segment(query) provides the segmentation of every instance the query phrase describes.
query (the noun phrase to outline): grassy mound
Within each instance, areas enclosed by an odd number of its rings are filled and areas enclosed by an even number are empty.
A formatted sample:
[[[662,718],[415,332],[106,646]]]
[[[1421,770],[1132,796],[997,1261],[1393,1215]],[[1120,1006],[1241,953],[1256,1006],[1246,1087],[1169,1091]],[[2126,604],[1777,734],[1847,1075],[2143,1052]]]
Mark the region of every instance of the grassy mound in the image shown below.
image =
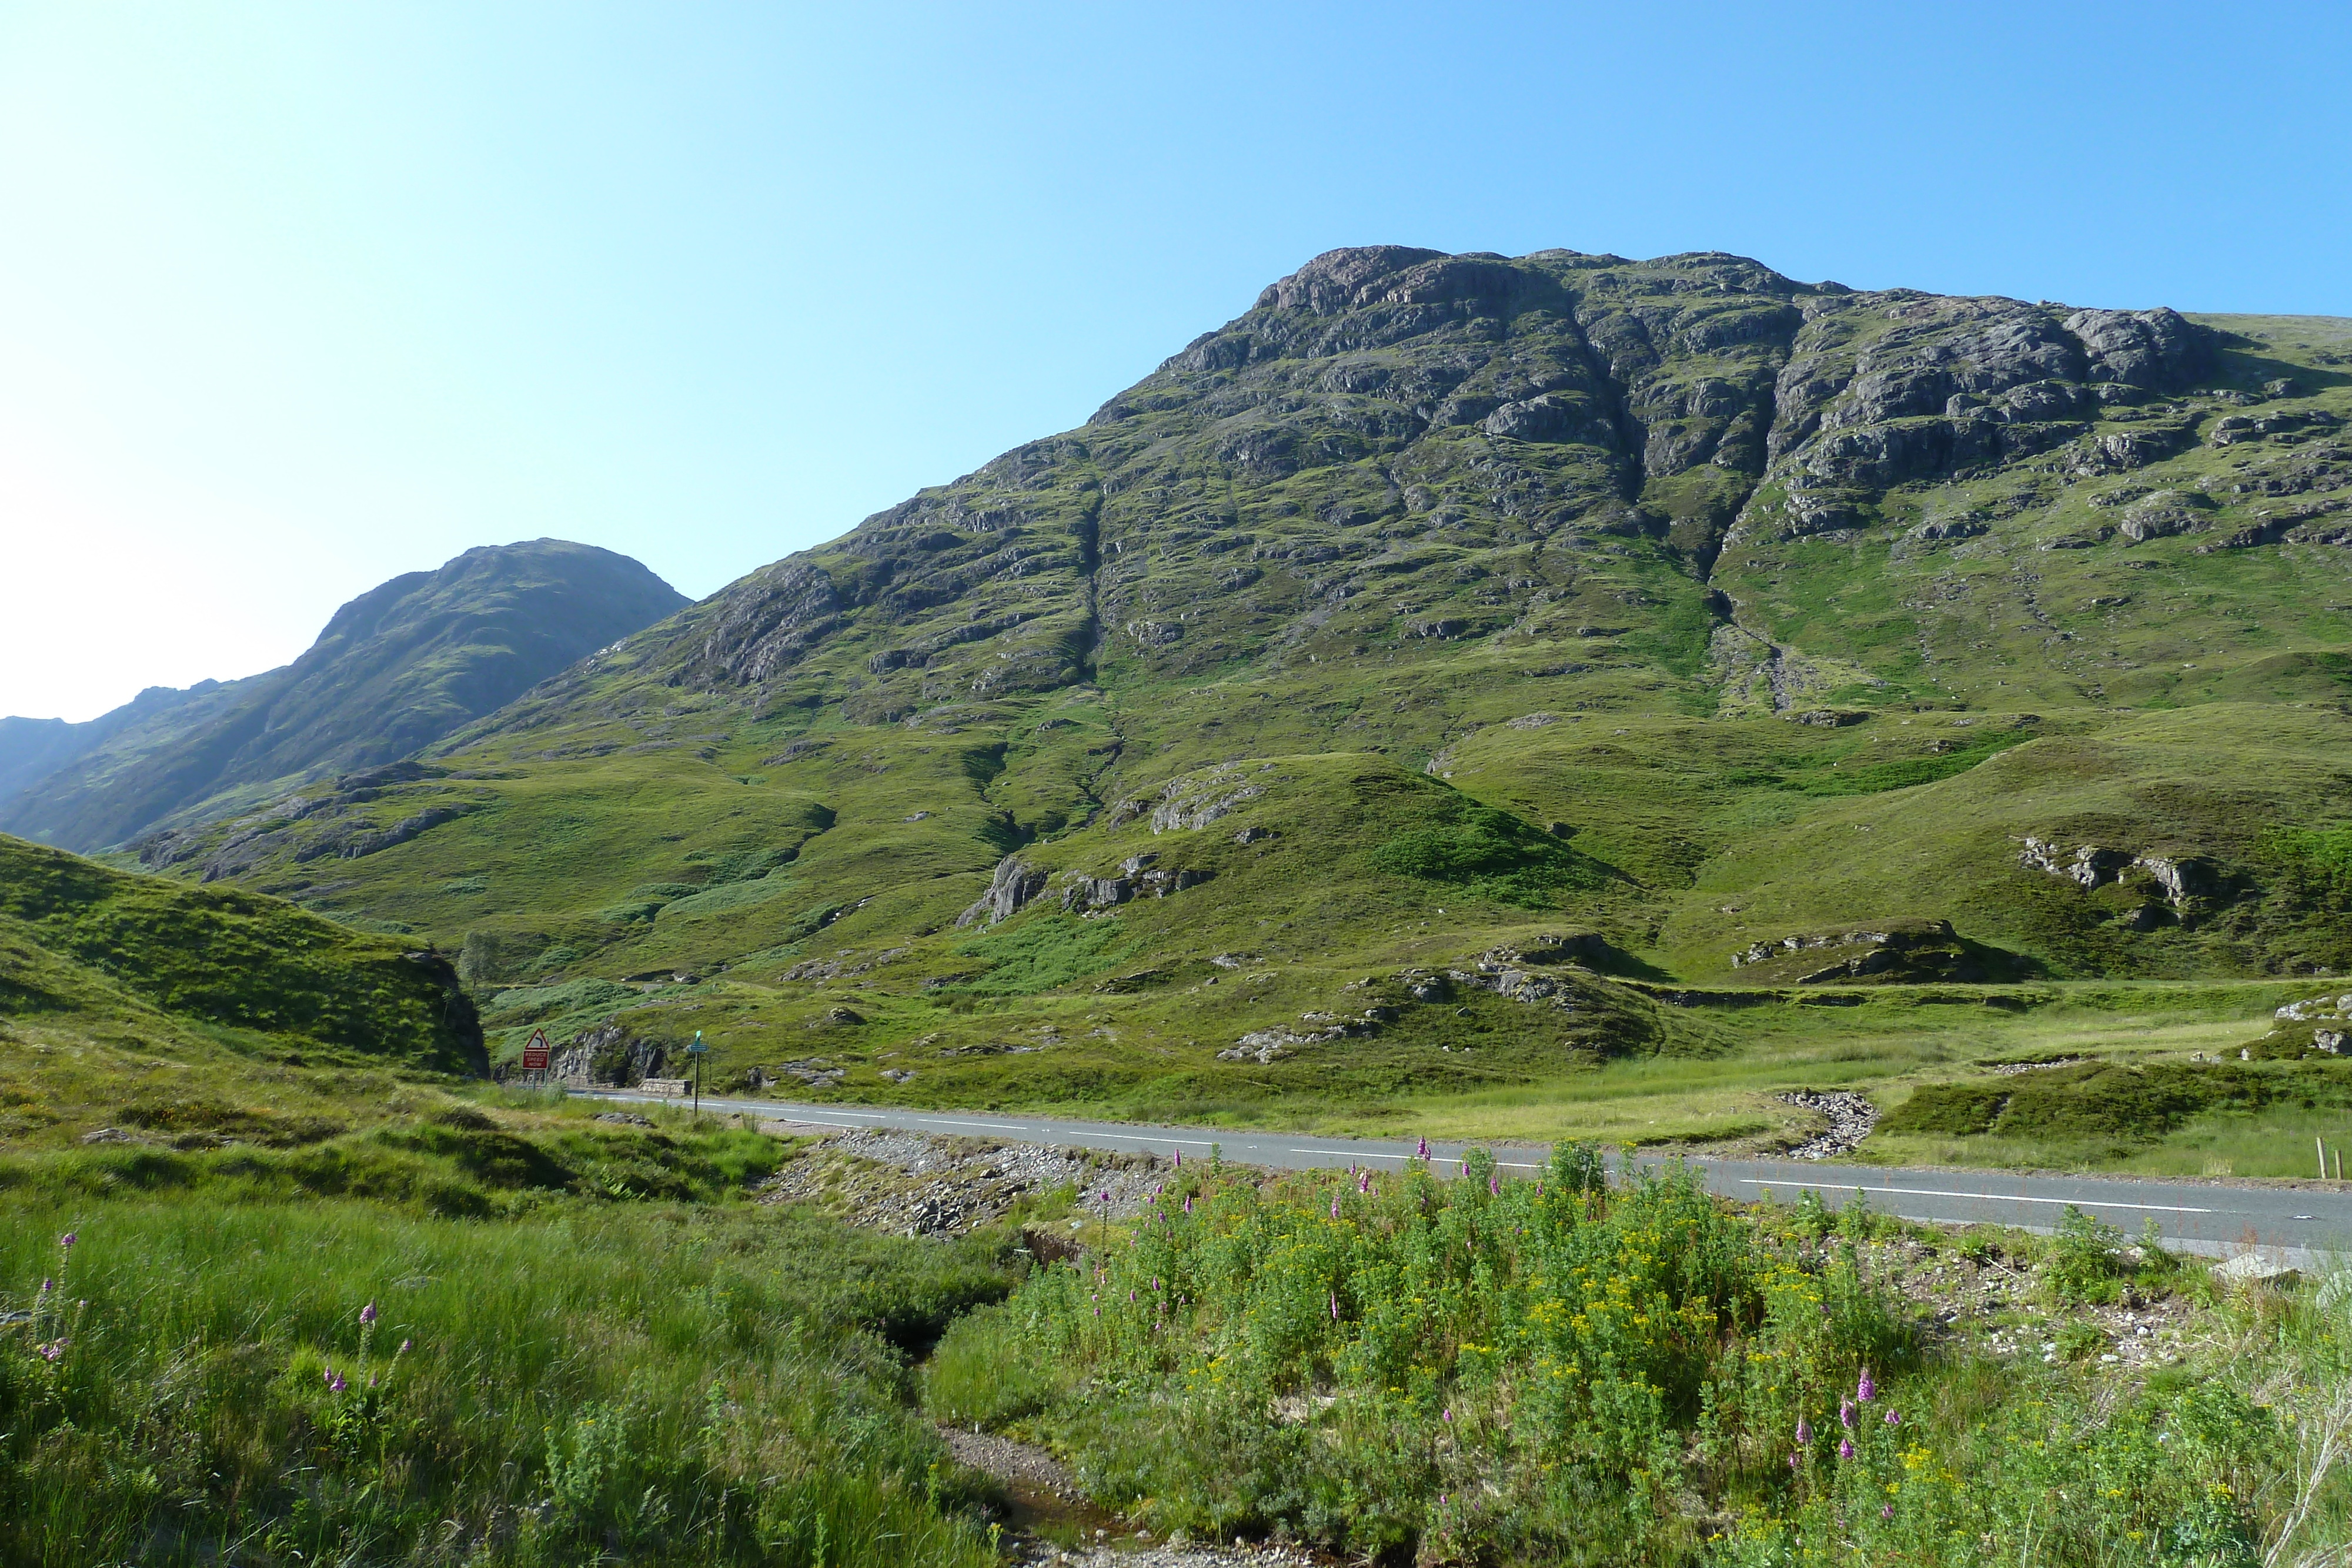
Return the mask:
[[[273,898],[228,888],[199,887],[117,871],[58,851],[0,836],[0,1015],[156,1014],[184,1027],[217,1026],[302,1041],[326,1058],[450,1072],[482,1071],[482,1044],[475,1014],[447,961],[393,940],[365,936]]]
[[[2352,1064],[2303,1065],[2158,1061],[2137,1065],[2092,1061],[2042,1068],[2002,1077],[1921,1086],[1878,1124],[1887,1133],[2054,1141],[2130,1142],[2152,1140],[2209,1113],[2256,1113],[2274,1105],[2336,1109],[2352,1107]]]

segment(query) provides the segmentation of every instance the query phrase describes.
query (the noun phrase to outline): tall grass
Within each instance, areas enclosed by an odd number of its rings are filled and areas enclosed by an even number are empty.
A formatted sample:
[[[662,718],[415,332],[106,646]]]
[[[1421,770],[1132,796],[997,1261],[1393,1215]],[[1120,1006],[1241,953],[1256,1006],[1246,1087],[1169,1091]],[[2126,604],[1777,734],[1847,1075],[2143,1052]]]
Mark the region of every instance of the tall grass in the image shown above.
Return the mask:
[[[1003,1293],[1007,1280],[983,1246],[924,1246],[854,1234],[797,1211],[561,1204],[520,1221],[488,1225],[405,1215],[361,1203],[68,1202],[22,1196],[9,1205],[0,1254],[0,1312],[31,1315],[0,1333],[0,1563],[984,1563],[993,1556],[977,1526],[955,1512],[936,1436],[907,1408],[904,1363],[888,1343],[924,1344],[958,1312]]]
[[[1004,1306],[977,1312],[950,1329],[928,1370],[928,1402],[941,1417],[1021,1429],[1066,1448],[1096,1496],[1169,1529],[1288,1532],[1358,1557],[1424,1562],[1628,1563],[2245,1564],[2340,1544],[2347,1489],[2313,1440],[2346,1366],[2345,1306],[2294,1308],[2292,1333],[2272,1307],[2223,1308],[2220,1322],[2271,1323],[2222,1364],[2172,1368],[2138,1383],[2065,1365],[2016,1364],[1924,1345],[1860,1264],[1873,1220],[1858,1208],[1831,1231],[1823,1210],[1734,1212],[1674,1169],[1611,1190],[1589,1153],[1566,1149],[1540,1181],[1505,1182],[1475,1157],[1465,1178],[1300,1176],[1261,1187],[1187,1171],[1120,1247],[1036,1275]],[[2311,1506],[2293,1518],[2300,1443]],[[2060,1267],[2045,1288],[2080,1296],[2079,1281]]]

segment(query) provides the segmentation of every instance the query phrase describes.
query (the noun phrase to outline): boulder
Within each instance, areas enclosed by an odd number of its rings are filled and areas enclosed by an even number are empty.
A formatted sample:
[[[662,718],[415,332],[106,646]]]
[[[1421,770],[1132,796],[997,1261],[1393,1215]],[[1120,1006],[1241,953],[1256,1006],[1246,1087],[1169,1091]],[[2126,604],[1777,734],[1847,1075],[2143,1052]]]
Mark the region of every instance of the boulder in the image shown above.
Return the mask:
[[[2250,1250],[2211,1268],[2210,1272],[2215,1281],[2226,1286],[2266,1286],[2275,1289],[2292,1288],[2300,1281],[2302,1272],[2300,1269]]]

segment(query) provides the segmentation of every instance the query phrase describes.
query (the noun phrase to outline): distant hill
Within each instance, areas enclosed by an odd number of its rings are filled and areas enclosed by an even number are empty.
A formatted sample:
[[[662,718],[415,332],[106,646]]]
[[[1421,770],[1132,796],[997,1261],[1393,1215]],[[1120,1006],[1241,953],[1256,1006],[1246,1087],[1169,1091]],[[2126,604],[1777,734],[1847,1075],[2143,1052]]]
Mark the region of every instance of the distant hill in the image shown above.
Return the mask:
[[[149,687],[125,705],[90,720],[72,723],[59,718],[0,717],[0,803],[11,801],[19,792],[94,750],[132,727],[173,713],[182,724],[187,718],[178,711],[227,691],[235,684],[206,680],[188,688]]]
[[[615,1006],[577,984],[701,976],[691,1028],[816,1092],[975,1102],[1087,1096],[1152,1110],[1295,1093],[1497,1088],[1641,1051],[1728,1052],[1757,1026],[1738,1009],[1827,988],[2262,978],[2352,968],[2352,321],[2105,308],[1801,283],[1736,256],[1460,255],[1377,246],[1319,256],[1070,431],[1026,444],[580,662],[383,775],[144,843],[145,862],[464,944],[469,978],[516,987],[491,1023]],[[685,996],[622,1019],[648,1034],[686,1026]]]
[[[0,720],[0,830],[86,852],[122,842],[165,821],[200,820],[323,775],[362,769],[402,758],[504,704],[576,660],[683,608],[688,601],[636,560],[594,547],[548,538],[469,550],[434,571],[403,574],[341,607],[310,650],[287,667],[230,684],[207,683],[182,693],[157,688],[86,726],[19,719]]]

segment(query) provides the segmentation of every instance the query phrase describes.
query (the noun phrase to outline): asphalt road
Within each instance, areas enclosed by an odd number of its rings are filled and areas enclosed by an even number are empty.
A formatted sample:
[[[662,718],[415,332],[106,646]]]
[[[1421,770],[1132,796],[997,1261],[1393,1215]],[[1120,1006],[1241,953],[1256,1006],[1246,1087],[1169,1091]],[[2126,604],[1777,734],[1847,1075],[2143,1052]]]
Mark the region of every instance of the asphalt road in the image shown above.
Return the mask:
[[[1874,1209],[1910,1219],[1945,1223],[1987,1222],[2047,1231],[2071,1206],[2136,1236],[2151,1218],[2167,1246],[2207,1256],[2231,1256],[2252,1248],[2279,1251],[2289,1263],[2352,1251],[2352,1184],[2289,1186],[1870,1166],[1796,1161],[1722,1159],[1694,1155],[1688,1159],[1714,1193],[1751,1202],[1766,1196],[1789,1203],[1808,1188],[1840,1208],[1860,1193]],[[1213,1148],[1227,1161],[1285,1168],[1400,1168],[1416,1157],[1416,1144],[1271,1132],[1181,1128],[1041,1118],[1010,1113],[806,1105],[763,1100],[704,1097],[703,1109],[817,1125],[898,1129],[1095,1149],[1206,1158]],[[1533,1176],[1549,1158],[1546,1145],[1488,1145],[1507,1175]],[[1438,1175],[1456,1174],[1469,1144],[1432,1141],[1429,1149]],[[660,1103],[678,1102],[628,1091],[594,1091],[587,1097]],[[1643,1155],[1644,1165],[1670,1156]]]

